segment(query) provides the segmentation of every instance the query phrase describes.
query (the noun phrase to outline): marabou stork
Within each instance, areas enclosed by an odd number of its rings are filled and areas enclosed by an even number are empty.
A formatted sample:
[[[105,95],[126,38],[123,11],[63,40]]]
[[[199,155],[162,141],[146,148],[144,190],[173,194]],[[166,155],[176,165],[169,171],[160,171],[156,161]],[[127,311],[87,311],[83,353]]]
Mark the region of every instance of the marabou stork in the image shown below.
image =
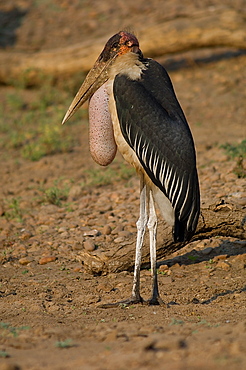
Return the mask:
[[[136,224],[137,228],[136,254],[132,295],[130,299],[124,302],[128,304],[143,302],[140,293],[140,276],[141,252],[146,225],[149,229],[151,270],[153,283],[153,292],[148,304],[158,304],[163,303],[159,295],[157,277],[156,262],[156,237],[157,219],[153,201],[159,206],[162,216],[173,228],[174,242],[182,242],[190,240],[194,233],[197,225],[200,208],[200,200],[199,187],[196,165],[196,158],[193,140],[187,121],[177,99],[169,76],[165,69],[157,62],[149,58],[144,58],[137,39],[134,35],[127,32],[121,31],[110,38],[90,71],[71,104],[64,118],[63,123],[67,121],[85,101],[89,99],[90,149],[93,159],[100,165],[108,165],[114,159],[117,147],[127,162],[134,166],[140,177],[140,216]]]

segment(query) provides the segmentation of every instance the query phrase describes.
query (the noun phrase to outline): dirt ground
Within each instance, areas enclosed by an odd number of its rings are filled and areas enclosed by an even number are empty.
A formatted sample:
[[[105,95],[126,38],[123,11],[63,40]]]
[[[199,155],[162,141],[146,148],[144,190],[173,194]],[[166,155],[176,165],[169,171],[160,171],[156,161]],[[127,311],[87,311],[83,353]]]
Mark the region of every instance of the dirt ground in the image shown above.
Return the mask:
[[[149,370],[156,368],[172,370],[246,369],[246,246],[245,233],[238,239],[232,235],[196,238],[181,250],[158,262],[160,293],[166,305],[160,306],[135,305],[107,309],[99,308],[102,303],[118,301],[130,297],[133,276],[132,271],[96,275],[90,274],[81,263],[80,251],[114,247],[115,242],[123,246],[135,240],[139,204],[138,181],[135,175],[103,185],[83,188],[81,184],[87,170],[101,171],[89,156],[87,125],[76,125],[71,131],[80,140],[71,152],[46,156],[35,162],[19,157],[17,150],[1,151],[0,232],[0,370],[35,369],[59,370],[78,369],[92,370],[135,369]],[[242,54],[236,57],[200,63],[191,60],[189,66],[170,72],[177,95],[189,122],[196,145],[202,207],[216,203],[230,207],[238,209],[245,215],[241,222],[245,224],[246,190],[245,178],[237,172],[239,158],[231,157],[221,146],[226,144],[239,145],[246,136],[245,121],[245,109],[246,56]],[[121,28],[119,15],[126,21],[128,14],[118,0],[117,5],[121,11],[116,18],[110,2],[100,2],[100,7],[94,9],[96,2],[74,2],[70,9],[68,1],[52,1],[53,8],[45,7],[48,2],[12,1],[0,6],[1,11],[14,11],[14,5],[18,3],[22,22],[11,23],[17,30],[16,36],[7,32],[5,37],[7,49],[40,49],[42,42],[46,48],[54,47],[56,34],[61,46],[73,40],[77,42],[80,36],[74,25],[79,22],[79,15],[87,25],[82,36],[98,37],[99,31],[96,20],[103,27],[111,14],[113,20],[108,29]],[[68,203],[54,204],[39,201],[41,185],[48,189],[59,179],[69,186]],[[20,209],[28,211],[19,219],[6,217],[5,202],[9,198],[21,199]],[[201,3],[181,2],[168,2],[166,15],[191,10]],[[143,298],[149,298],[151,290],[150,272],[148,268],[141,270],[141,290]],[[153,12],[150,5],[142,9],[149,17],[149,22],[161,21],[161,14],[156,10],[157,2],[153,2]],[[7,86],[0,89],[1,100],[15,88]],[[118,154],[112,170],[119,171],[123,161]],[[129,11],[140,9],[142,3],[136,0]],[[45,19],[50,38],[42,32]],[[88,17],[82,17],[82,6],[87,9]],[[64,29],[64,20],[75,20]],[[25,96],[30,98],[34,91],[25,91]],[[241,7],[243,2],[237,1],[233,6]],[[54,8],[58,17],[52,22]],[[215,6],[208,0],[204,6]],[[245,158],[239,166],[245,169]],[[19,18],[13,13],[13,20]],[[137,20],[133,17],[137,29]]]

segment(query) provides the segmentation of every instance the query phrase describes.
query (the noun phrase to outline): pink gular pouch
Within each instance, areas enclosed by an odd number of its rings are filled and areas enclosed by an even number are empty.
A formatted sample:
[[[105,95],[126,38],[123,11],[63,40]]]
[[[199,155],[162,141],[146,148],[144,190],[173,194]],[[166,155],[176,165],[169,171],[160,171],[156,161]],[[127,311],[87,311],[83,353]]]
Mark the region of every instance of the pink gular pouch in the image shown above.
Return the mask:
[[[109,97],[106,90],[106,83],[104,83],[93,95],[90,100],[89,105],[89,136],[90,150],[92,158],[100,165],[105,166],[111,163],[115,157],[117,149],[117,146],[114,137],[113,126],[109,110]]]

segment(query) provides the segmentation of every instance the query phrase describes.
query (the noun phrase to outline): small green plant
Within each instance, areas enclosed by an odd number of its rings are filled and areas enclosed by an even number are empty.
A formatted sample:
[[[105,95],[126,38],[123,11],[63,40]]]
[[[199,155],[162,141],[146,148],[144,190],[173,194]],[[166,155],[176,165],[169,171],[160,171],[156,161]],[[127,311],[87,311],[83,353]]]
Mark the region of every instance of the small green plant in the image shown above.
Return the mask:
[[[211,269],[215,266],[213,266],[215,262],[214,261],[213,259],[209,259],[209,261],[207,263],[206,267],[207,269]]]
[[[1,350],[0,353],[0,358],[9,358],[10,356],[5,350]]]
[[[67,339],[63,341],[57,341],[55,344],[56,347],[58,348],[62,348],[62,349],[66,348],[70,348],[70,347],[74,346],[74,345],[71,339]]]
[[[231,144],[227,143],[223,145],[221,145],[221,148],[225,150],[228,156],[233,159],[237,157],[241,157],[245,158],[246,156],[246,140],[242,140],[241,143],[237,144]]]
[[[19,337],[18,336],[20,332],[20,331],[25,330],[29,330],[30,328],[29,326],[13,327],[8,323],[0,322],[0,329],[6,330],[7,332],[11,334],[15,337]]]
[[[23,212],[20,207],[20,197],[16,198],[12,198],[12,199],[7,201],[7,204],[8,210],[5,211],[5,215],[6,219],[10,220],[11,219],[16,219],[20,222],[24,221],[23,220]]]
[[[171,326],[174,325],[180,325],[184,324],[184,321],[183,321],[179,319],[172,318],[172,319],[169,325]]]
[[[246,178],[246,168],[244,168],[243,160],[246,158],[246,140],[242,140],[241,143],[237,144],[231,144],[227,143],[221,146],[226,152],[228,156],[232,159],[236,159],[236,165],[233,171],[237,176],[239,178]]]
[[[236,174],[238,178],[246,178],[246,168],[244,168],[243,162],[243,158],[241,155],[237,160],[236,165],[234,169],[234,173]]]
[[[196,261],[198,258],[198,256],[190,255],[189,254],[187,258],[192,261]]]
[[[70,187],[66,183],[63,187],[59,186],[59,184],[60,180],[56,180],[53,187],[51,187],[44,191],[45,193],[46,201],[47,199],[48,203],[53,204],[61,207],[62,201],[68,200],[67,199]]]

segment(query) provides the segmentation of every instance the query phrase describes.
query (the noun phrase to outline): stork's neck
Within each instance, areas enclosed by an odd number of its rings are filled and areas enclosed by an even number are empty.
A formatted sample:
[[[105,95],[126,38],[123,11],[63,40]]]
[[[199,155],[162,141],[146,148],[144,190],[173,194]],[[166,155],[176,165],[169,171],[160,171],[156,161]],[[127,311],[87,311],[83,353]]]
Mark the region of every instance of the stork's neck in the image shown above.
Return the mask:
[[[146,69],[146,67],[139,59],[139,55],[132,52],[128,52],[128,53],[121,55],[118,56],[115,61],[111,68],[110,73],[110,79],[114,79],[116,75],[121,74],[127,75],[130,79],[135,80],[139,79],[141,76],[142,71]]]

